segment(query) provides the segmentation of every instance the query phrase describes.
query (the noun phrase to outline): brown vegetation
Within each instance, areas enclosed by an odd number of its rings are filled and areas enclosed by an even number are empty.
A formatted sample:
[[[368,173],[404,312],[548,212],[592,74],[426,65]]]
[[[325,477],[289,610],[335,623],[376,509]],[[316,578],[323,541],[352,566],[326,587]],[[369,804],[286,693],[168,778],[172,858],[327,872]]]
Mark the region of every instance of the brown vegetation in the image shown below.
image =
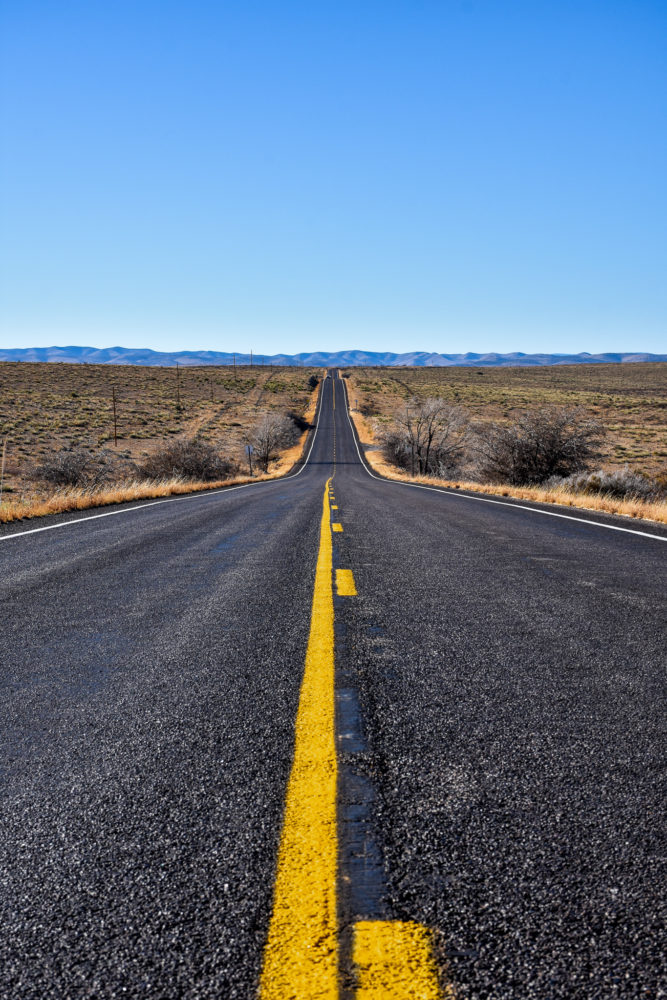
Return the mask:
[[[171,478],[181,478],[194,481],[209,482],[229,478],[235,470],[233,463],[223,457],[219,450],[211,443],[197,436],[189,438],[179,438],[161,443],[149,454],[139,466],[138,470],[142,478],[159,481]]]
[[[251,428],[267,414],[289,415],[296,429],[289,446],[272,453],[270,474],[252,477],[262,479],[284,474],[298,459],[316,403],[319,369],[216,367],[177,369],[57,364],[1,363],[0,368],[0,440],[6,437],[8,442],[0,521],[130,500],[192,492],[203,488],[247,481],[249,477],[236,475]]]
[[[382,434],[382,425],[358,411],[351,408],[351,415],[367,460],[373,469],[384,478],[472,491],[490,495],[548,503],[667,523],[667,500],[636,497],[627,500],[625,493],[621,496],[615,495],[612,489],[598,493],[589,483],[597,477],[603,485],[605,480],[602,474],[596,473],[586,476],[589,486],[583,486],[579,477],[573,477],[573,482],[562,482],[555,486],[511,486],[507,484],[484,484],[474,480],[412,475],[398,468],[383,455],[378,433]]]
[[[578,410],[588,418],[604,426],[606,433],[600,447],[599,465],[611,469],[627,466],[655,478],[667,467],[667,363],[639,363],[635,364],[604,364],[560,365],[541,368],[354,368],[346,371],[350,401],[363,415],[375,417],[379,427],[386,426],[410,399],[440,398],[447,404],[465,408],[474,423],[511,424],[521,411],[558,407]]]
[[[590,419],[580,410],[561,407],[546,407],[521,412],[509,423],[494,422],[478,425],[472,450],[477,476],[482,482],[505,483],[512,485],[540,485],[555,477],[565,477],[587,470],[592,459],[598,458],[598,449],[604,437],[603,429],[598,422]]]

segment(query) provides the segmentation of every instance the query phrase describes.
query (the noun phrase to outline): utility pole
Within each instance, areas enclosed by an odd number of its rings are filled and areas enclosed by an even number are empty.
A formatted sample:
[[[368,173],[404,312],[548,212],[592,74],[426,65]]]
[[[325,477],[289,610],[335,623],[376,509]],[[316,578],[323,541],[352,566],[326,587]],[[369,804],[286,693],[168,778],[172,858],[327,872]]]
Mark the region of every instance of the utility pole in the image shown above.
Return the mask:
[[[177,405],[177,409],[180,413],[181,408],[180,395],[180,371],[179,364],[180,363],[176,362],[176,375]]]
[[[114,434],[114,446],[117,447],[117,418],[116,397],[115,384],[112,388],[112,398],[113,412]]]
[[[235,353],[233,353],[233,366],[235,370]]]
[[[251,348],[250,353],[250,367],[252,367],[253,363],[253,353]]]
[[[3,440],[2,456],[0,474],[0,501],[1,503],[4,483],[5,462],[6,458],[7,436]]]

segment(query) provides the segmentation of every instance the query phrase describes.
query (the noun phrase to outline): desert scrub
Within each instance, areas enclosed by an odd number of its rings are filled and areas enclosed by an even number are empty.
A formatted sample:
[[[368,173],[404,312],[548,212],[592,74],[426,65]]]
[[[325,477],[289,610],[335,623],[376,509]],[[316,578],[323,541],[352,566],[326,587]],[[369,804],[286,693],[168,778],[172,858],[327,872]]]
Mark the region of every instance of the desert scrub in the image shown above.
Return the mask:
[[[485,484],[470,478],[444,478],[432,476],[413,476],[389,463],[377,448],[376,439],[377,423],[367,419],[357,410],[351,410],[351,416],[367,461],[373,470],[385,478],[406,482],[413,482],[481,493],[490,495],[597,511],[603,513],[621,515],[628,518],[644,519],[667,524],[667,477],[667,470],[655,479],[658,485],[664,488],[663,498],[651,501],[636,499],[619,498],[603,494],[579,493],[563,486],[560,482],[552,486],[514,486],[507,484]]]
[[[96,487],[104,483],[124,478],[134,470],[134,466],[124,458],[106,449],[95,450],[78,447],[66,447],[57,451],[29,470],[29,476],[34,482],[48,486],[63,487],[71,486],[78,487]]]
[[[178,438],[160,443],[138,466],[139,473],[145,478],[151,480],[161,480],[179,478],[207,482],[228,478],[235,470],[233,463],[224,457],[215,446],[199,437]]]
[[[600,446],[600,465],[628,462],[629,467],[642,468],[654,476],[663,463],[659,454],[667,449],[667,364],[663,363],[562,365],[544,368],[522,368],[428,367],[376,369],[358,367],[347,369],[351,403],[368,415],[392,417],[407,399],[437,397],[466,408],[475,422],[511,424],[520,410],[560,407],[582,410],[589,418],[598,420],[608,431]],[[375,391],[366,394],[365,385],[372,385]],[[643,447],[636,447],[640,435]],[[625,448],[623,452],[616,451],[617,445]],[[380,373],[383,381],[378,389]],[[372,407],[364,408],[372,399]]]
[[[0,363],[0,428],[4,428],[3,436],[8,436],[11,455],[21,456],[18,470],[9,475],[15,491],[30,487],[29,467],[43,463],[63,447],[87,447],[90,440],[97,446],[114,442],[113,394],[115,390],[118,448],[130,447],[134,461],[139,461],[146,446],[170,437],[195,436],[203,426],[212,440],[224,439],[226,455],[241,454],[244,433],[256,419],[258,396],[267,381],[276,379],[287,388],[266,394],[267,408],[292,409],[303,414],[310,401],[309,377],[321,374],[321,369],[308,368],[260,369],[249,366],[181,368],[179,390],[183,411],[176,412],[176,379],[174,367],[145,368],[138,366],[88,365],[53,363],[6,363]],[[239,428],[228,434],[223,422],[235,421]]]
[[[667,495],[667,488],[658,480],[626,466],[622,469],[610,470],[600,469],[593,472],[576,474],[563,478],[556,478],[546,483],[547,487],[557,487],[569,492],[587,495],[596,494],[620,499],[654,501],[663,498]]]
[[[540,485],[555,476],[564,477],[586,470],[593,458],[597,458],[599,445],[604,435],[602,426],[579,409],[550,407],[521,413],[511,424],[491,424],[478,427],[475,437],[474,450],[480,482],[507,483],[511,485]]]

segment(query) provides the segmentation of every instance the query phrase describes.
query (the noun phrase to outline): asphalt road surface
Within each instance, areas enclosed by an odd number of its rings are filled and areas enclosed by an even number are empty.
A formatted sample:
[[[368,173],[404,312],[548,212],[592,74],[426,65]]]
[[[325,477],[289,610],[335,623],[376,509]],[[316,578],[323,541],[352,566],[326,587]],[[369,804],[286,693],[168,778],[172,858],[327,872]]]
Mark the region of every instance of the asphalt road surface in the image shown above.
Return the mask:
[[[2,629],[0,896],[0,996],[10,998],[225,998],[325,996],[503,998],[658,998],[665,980],[664,756],[665,578],[667,530],[649,524],[386,483],[371,476],[360,460],[346,408],[343,380],[329,376],[322,385],[318,428],[308,462],[290,478],[243,488],[5,527],[0,534]],[[291,960],[301,914],[322,889],[335,939],[324,958],[306,941],[308,959],[333,968],[335,980],[321,987]],[[308,778],[309,754],[322,755],[321,780]],[[309,843],[289,844],[291,823]]]

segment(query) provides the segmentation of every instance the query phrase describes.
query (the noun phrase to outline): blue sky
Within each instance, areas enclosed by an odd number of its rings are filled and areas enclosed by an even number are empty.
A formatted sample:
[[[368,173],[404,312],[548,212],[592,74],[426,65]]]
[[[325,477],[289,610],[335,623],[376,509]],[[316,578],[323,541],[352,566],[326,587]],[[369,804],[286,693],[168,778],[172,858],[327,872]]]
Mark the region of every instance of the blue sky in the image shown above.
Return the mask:
[[[667,2],[460,0],[267,2],[6,0],[1,9],[0,343],[7,347],[79,344],[274,352],[325,349],[472,351],[667,350]]]

